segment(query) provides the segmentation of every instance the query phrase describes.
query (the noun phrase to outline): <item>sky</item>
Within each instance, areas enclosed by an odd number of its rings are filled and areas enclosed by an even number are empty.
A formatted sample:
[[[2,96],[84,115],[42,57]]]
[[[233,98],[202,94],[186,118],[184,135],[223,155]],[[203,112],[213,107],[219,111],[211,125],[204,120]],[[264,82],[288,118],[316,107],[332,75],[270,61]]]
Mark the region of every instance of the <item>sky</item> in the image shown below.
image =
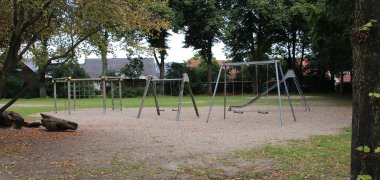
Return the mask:
[[[183,48],[184,44],[183,42],[184,40],[184,35],[171,32],[172,35],[168,37],[168,44],[169,48],[168,50],[168,54],[165,61],[168,62],[182,62],[189,59],[195,55],[197,53],[191,48]],[[214,57],[218,60],[224,60],[226,59],[225,55],[223,51],[224,45],[223,43],[216,43],[212,49]],[[117,50],[116,52],[115,50],[116,58],[125,58],[126,56],[126,52],[122,50]],[[92,55],[87,56],[87,58],[100,58],[100,57],[94,54],[90,54]],[[141,57],[148,58],[154,58],[152,57],[148,57],[151,55],[144,55]],[[84,63],[84,57],[80,59],[80,63]],[[108,56],[109,58],[113,58],[113,54],[109,54]]]

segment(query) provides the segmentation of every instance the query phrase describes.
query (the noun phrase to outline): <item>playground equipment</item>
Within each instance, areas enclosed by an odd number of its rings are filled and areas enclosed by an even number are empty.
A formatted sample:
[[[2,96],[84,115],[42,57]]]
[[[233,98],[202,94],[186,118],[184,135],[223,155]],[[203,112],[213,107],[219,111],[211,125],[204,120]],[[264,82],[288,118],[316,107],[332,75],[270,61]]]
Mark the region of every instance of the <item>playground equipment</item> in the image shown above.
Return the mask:
[[[223,68],[224,70],[224,120],[226,117],[226,77],[226,71],[227,67],[239,66],[244,65],[259,65],[267,65],[267,71],[268,69],[268,65],[275,65],[276,80],[276,84],[272,85],[271,87],[267,87],[265,91],[259,94],[254,98],[248,102],[244,104],[235,106],[229,106],[227,111],[232,111],[236,113],[243,114],[243,111],[239,111],[235,109],[242,109],[252,104],[265,95],[277,87],[277,93],[278,97],[279,107],[278,106],[279,111],[281,126],[283,126],[283,117],[282,104],[280,88],[280,84],[284,82],[285,92],[286,96],[287,96],[294,120],[295,122],[296,119],[293,108],[288,89],[286,82],[287,79],[293,79],[299,94],[304,104],[306,111],[310,111],[310,108],[306,101],[305,97],[299,83],[293,70],[289,70],[284,76],[283,72],[278,60],[273,60],[269,61],[258,61],[246,62],[228,63],[224,63],[220,68],[217,79],[216,84],[211,103],[208,115],[206,122],[208,122],[211,114],[215,97],[217,90],[218,85]],[[259,113],[265,114],[266,112],[259,111]],[[280,81],[280,74],[282,79]],[[257,69],[256,72],[257,75]]]
[[[100,78],[90,78],[72,79],[71,77],[55,78],[52,81],[54,90],[54,110],[57,114],[57,85],[63,85],[63,92],[65,99],[65,111],[67,110],[68,114],[71,114],[71,108],[75,111],[80,104],[77,103],[81,99],[88,99],[101,98],[103,102],[102,103],[103,112],[106,112],[107,87],[111,88],[109,90],[111,98],[111,106],[113,111],[115,108],[115,89],[119,90],[118,91],[119,99],[119,104],[120,112],[122,109],[122,78],[118,77],[108,77],[104,76]],[[115,82],[119,82],[117,88],[115,88]],[[73,101],[73,107],[71,107],[71,101]]]
[[[187,85],[190,97],[191,97],[192,103],[197,117],[199,117],[199,113],[196,104],[192,91],[188,75],[184,73],[181,78],[173,79],[159,79],[156,77],[152,76],[148,76],[146,83],[146,86],[144,90],[144,93],[142,98],[140,107],[138,113],[137,118],[140,118],[142,110],[143,109],[146,96],[149,89],[150,84],[152,84],[153,93],[155,104],[157,115],[160,116],[160,112],[163,111],[159,106],[157,96],[157,83],[159,82],[163,82],[167,81],[171,82],[175,81],[180,82],[179,98],[178,103],[178,108],[176,109],[172,109],[172,111],[176,111],[177,112],[176,116],[176,120],[179,121],[182,105],[184,88],[185,84]]]

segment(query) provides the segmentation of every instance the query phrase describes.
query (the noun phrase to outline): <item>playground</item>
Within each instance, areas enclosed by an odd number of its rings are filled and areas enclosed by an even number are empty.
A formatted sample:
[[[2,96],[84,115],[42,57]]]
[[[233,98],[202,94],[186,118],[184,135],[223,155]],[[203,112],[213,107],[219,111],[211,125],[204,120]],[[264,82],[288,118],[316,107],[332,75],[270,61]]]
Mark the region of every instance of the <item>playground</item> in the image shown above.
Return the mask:
[[[293,120],[292,112],[289,106],[283,106],[283,127],[279,121],[278,106],[273,104],[248,107],[243,114],[228,112],[225,120],[222,106],[215,106],[208,123],[205,122],[210,107],[204,106],[199,108],[200,117],[196,116],[193,107],[182,107],[181,118],[177,122],[175,111],[162,111],[159,117],[152,106],[144,108],[139,119],[137,117],[138,106],[133,108],[127,107],[122,110],[108,110],[104,113],[102,109],[81,109],[69,114],[65,111],[51,112],[49,114],[79,123],[79,129],[74,132],[60,132],[47,134],[41,129],[24,129],[13,134],[19,137],[17,141],[12,142],[12,138],[7,139],[7,144],[18,144],[18,151],[7,154],[2,153],[2,176],[12,178],[19,177],[80,179],[85,178],[162,178],[228,178],[241,177],[241,173],[244,169],[253,168],[258,173],[275,167],[273,160],[266,158],[258,158],[254,160],[249,160],[236,156],[236,152],[247,151],[271,144],[285,145],[290,140],[296,140],[305,139],[315,135],[330,135],[339,133],[342,129],[349,126],[351,121],[351,106],[339,106],[318,100],[309,101],[313,111],[306,111],[298,96],[292,96],[294,109],[296,113],[297,121]],[[185,99],[183,104],[191,104],[190,99]],[[269,113],[257,113],[258,109]],[[26,134],[37,134],[34,137]],[[276,99],[274,96],[268,99]]]

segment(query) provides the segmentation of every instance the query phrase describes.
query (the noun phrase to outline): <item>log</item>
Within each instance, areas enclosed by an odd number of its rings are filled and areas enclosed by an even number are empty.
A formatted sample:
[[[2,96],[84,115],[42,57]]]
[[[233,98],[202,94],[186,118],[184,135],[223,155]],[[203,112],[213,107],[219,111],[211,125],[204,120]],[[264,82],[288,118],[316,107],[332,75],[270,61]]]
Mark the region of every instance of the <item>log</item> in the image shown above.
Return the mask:
[[[30,122],[25,122],[25,125],[23,126],[30,128],[36,128],[41,126],[42,125],[41,122],[32,122],[28,123]]]
[[[41,122],[43,127],[44,126],[47,130],[48,131],[61,131],[72,130],[76,130],[78,126],[78,124],[74,122],[66,120],[51,116],[46,114],[40,113],[41,117],[42,117]]]
[[[13,126],[16,129],[21,129],[22,127],[25,123],[24,118],[19,114],[15,112],[11,111],[4,111],[0,118],[0,126],[3,127],[9,127]]]

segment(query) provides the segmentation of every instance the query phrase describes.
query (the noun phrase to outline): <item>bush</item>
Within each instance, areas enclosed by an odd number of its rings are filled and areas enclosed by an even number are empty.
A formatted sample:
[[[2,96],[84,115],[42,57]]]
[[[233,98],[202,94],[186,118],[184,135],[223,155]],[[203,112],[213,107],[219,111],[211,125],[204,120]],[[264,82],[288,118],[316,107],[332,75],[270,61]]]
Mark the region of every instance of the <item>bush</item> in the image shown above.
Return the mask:
[[[123,88],[122,93],[123,97],[132,98],[138,97],[142,97],[144,92],[144,87],[137,87],[135,88]]]

